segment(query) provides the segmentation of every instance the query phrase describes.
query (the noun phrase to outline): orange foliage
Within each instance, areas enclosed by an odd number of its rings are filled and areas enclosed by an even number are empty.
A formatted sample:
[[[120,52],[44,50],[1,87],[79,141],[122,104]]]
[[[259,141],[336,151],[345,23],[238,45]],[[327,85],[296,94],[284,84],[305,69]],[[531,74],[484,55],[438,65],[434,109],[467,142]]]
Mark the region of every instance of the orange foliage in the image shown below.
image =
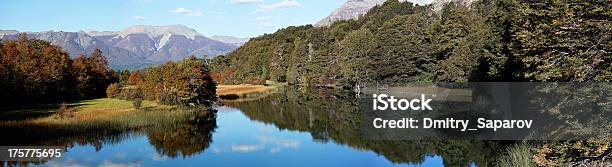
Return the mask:
[[[230,77],[235,73],[235,69],[231,68],[227,68],[229,69],[226,69],[221,72],[214,72],[211,74],[213,79],[218,83],[228,83],[229,80],[230,82]]]

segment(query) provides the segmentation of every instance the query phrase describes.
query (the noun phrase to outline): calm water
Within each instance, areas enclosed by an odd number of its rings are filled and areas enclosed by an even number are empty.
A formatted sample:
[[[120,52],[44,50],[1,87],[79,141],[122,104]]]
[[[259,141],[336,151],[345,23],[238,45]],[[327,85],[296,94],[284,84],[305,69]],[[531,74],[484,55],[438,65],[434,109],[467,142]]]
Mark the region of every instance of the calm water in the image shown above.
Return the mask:
[[[517,143],[513,141],[448,140],[368,140],[361,130],[363,112],[353,94],[326,90],[307,90],[299,88],[286,88],[277,93],[255,100],[240,102],[224,102],[219,106],[215,106],[213,112],[198,112],[198,108],[188,109],[197,111],[178,119],[160,119],[152,126],[139,128],[128,131],[107,131],[106,129],[85,134],[78,134],[46,133],[52,126],[46,127],[30,126],[13,129],[5,127],[2,134],[15,138],[0,138],[0,145],[65,146],[69,150],[63,157],[44,162],[30,162],[42,166],[272,166],[461,166],[490,166],[507,147]],[[164,110],[147,112],[174,112]],[[603,122],[609,122],[608,116]],[[456,109],[448,108],[451,112]]]
[[[383,166],[405,165],[409,166],[414,164],[394,164],[384,157],[369,150],[358,149],[331,141],[326,142],[314,140],[310,133],[291,130],[283,130],[272,124],[268,124],[250,119],[238,109],[227,107],[218,107],[217,128],[212,134],[212,141],[209,147],[200,153],[185,157],[179,156],[174,158],[160,154],[150,143],[146,135],[133,135],[117,143],[104,145],[98,152],[95,147],[90,145],[79,145],[72,148],[61,158],[45,163],[50,166],[95,166],[104,165],[137,166],[141,165],[146,166],[242,166],[250,165],[257,166]],[[424,161],[419,165],[426,166],[443,166],[442,158],[438,156],[426,156]]]
[[[148,127],[121,133],[105,133],[101,132],[55,139],[17,140],[26,145],[66,145],[69,151],[60,158],[44,162],[42,166],[427,166],[488,166],[502,145],[498,142],[487,141],[453,140],[425,141],[376,141],[364,139],[361,134],[359,118],[361,117],[357,101],[351,100],[351,96],[323,90],[313,92],[300,90],[284,90],[280,92],[257,100],[245,102],[225,102],[223,106],[215,106],[216,114],[208,114],[205,119],[196,118],[196,120],[206,120],[153,127]]]

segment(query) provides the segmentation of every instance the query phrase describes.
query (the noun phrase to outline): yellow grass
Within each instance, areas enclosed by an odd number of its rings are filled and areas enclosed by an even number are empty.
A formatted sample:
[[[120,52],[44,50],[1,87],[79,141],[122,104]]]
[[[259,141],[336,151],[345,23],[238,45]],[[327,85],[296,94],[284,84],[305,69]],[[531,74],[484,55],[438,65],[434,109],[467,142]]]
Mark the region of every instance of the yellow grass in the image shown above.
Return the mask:
[[[20,119],[22,120],[0,120],[0,132],[4,132],[19,137],[19,139],[11,138],[0,138],[0,143],[5,142],[16,142],[16,140],[27,140],[39,141],[41,137],[50,138],[60,138],[73,135],[87,134],[112,133],[141,128],[159,126],[166,126],[181,122],[186,122],[198,115],[209,114],[210,110],[206,108],[197,107],[183,108],[179,106],[172,106],[162,105],[149,101],[143,101],[141,109],[134,110],[130,101],[106,98],[102,99],[88,100],[69,103],[69,109],[71,114],[59,114],[57,109],[53,109],[48,116],[43,117]],[[40,109],[29,109],[24,111],[38,110]]]
[[[225,101],[245,101],[257,99],[261,98],[278,91],[282,84],[269,81],[266,83],[270,86],[258,85],[245,84],[237,85],[218,85],[216,91],[219,98]]]
[[[72,117],[58,119],[58,115],[53,115],[46,117],[31,119],[27,121],[35,124],[70,124],[79,122],[84,121],[97,120],[115,117],[138,111],[133,108],[133,107],[130,101],[117,99],[105,98],[101,99],[87,100],[72,103],[68,104],[77,106],[72,108],[75,111]],[[171,109],[173,106],[162,105],[149,101],[143,101],[142,109]]]
[[[274,87],[259,85],[241,84],[243,85],[218,85],[216,91],[217,91],[217,95],[225,95],[234,94],[239,95],[248,94],[252,93],[259,92],[269,91],[274,89]]]

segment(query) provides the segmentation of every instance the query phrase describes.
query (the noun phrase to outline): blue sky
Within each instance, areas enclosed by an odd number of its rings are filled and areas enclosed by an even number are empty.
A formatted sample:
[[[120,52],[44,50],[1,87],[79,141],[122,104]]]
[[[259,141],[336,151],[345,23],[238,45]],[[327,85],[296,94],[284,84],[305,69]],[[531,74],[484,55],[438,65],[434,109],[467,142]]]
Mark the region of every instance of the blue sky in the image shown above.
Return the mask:
[[[301,25],[314,23],[328,15],[346,0],[173,0],[114,0],[94,1],[72,0],[1,0],[0,5],[0,30],[37,31],[45,31],[49,30],[62,31],[75,31],[92,29],[104,31],[117,31],[132,25],[161,25],[182,24],[195,29],[202,34],[207,36],[216,35],[228,35],[240,37],[251,37],[274,32],[280,28],[292,25]]]

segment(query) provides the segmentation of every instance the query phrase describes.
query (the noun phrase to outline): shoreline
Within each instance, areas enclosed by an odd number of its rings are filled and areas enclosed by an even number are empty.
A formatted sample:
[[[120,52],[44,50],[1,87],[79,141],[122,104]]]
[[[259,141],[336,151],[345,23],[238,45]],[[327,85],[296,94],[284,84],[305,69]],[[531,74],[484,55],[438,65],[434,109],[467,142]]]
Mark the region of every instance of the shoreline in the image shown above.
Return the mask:
[[[282,83],[275,83],[269,82],[265,85],[240,84],[238,85],[218,85],[216,90],[218,98],[222,101],[244,101],[255,100],[264,97],[277,92],[285,85]]]
[[[20,137],[20,141],[14,141],[11,139],[0,140],[0,142],[13,142],[20,143],[24,141],[35,140],[41,136],[52,138],[84,134],[92,132],[119,132],[154,126],[171,125],[177,122],[187,122],[192,116],[201,114],[205,115],[213,111],[207,108],[184,108],[159,104],[149,101],[144,101],[143,106],[139,109],[134,109],[130,101],[117,99],[105,98],[100,99],[86,100],[69,103],[69,113],[61,113],[59,108],[52,112],[50,110],[46,116],[27,118],[12,120],[0,120],[0,130],[7,133]]]

